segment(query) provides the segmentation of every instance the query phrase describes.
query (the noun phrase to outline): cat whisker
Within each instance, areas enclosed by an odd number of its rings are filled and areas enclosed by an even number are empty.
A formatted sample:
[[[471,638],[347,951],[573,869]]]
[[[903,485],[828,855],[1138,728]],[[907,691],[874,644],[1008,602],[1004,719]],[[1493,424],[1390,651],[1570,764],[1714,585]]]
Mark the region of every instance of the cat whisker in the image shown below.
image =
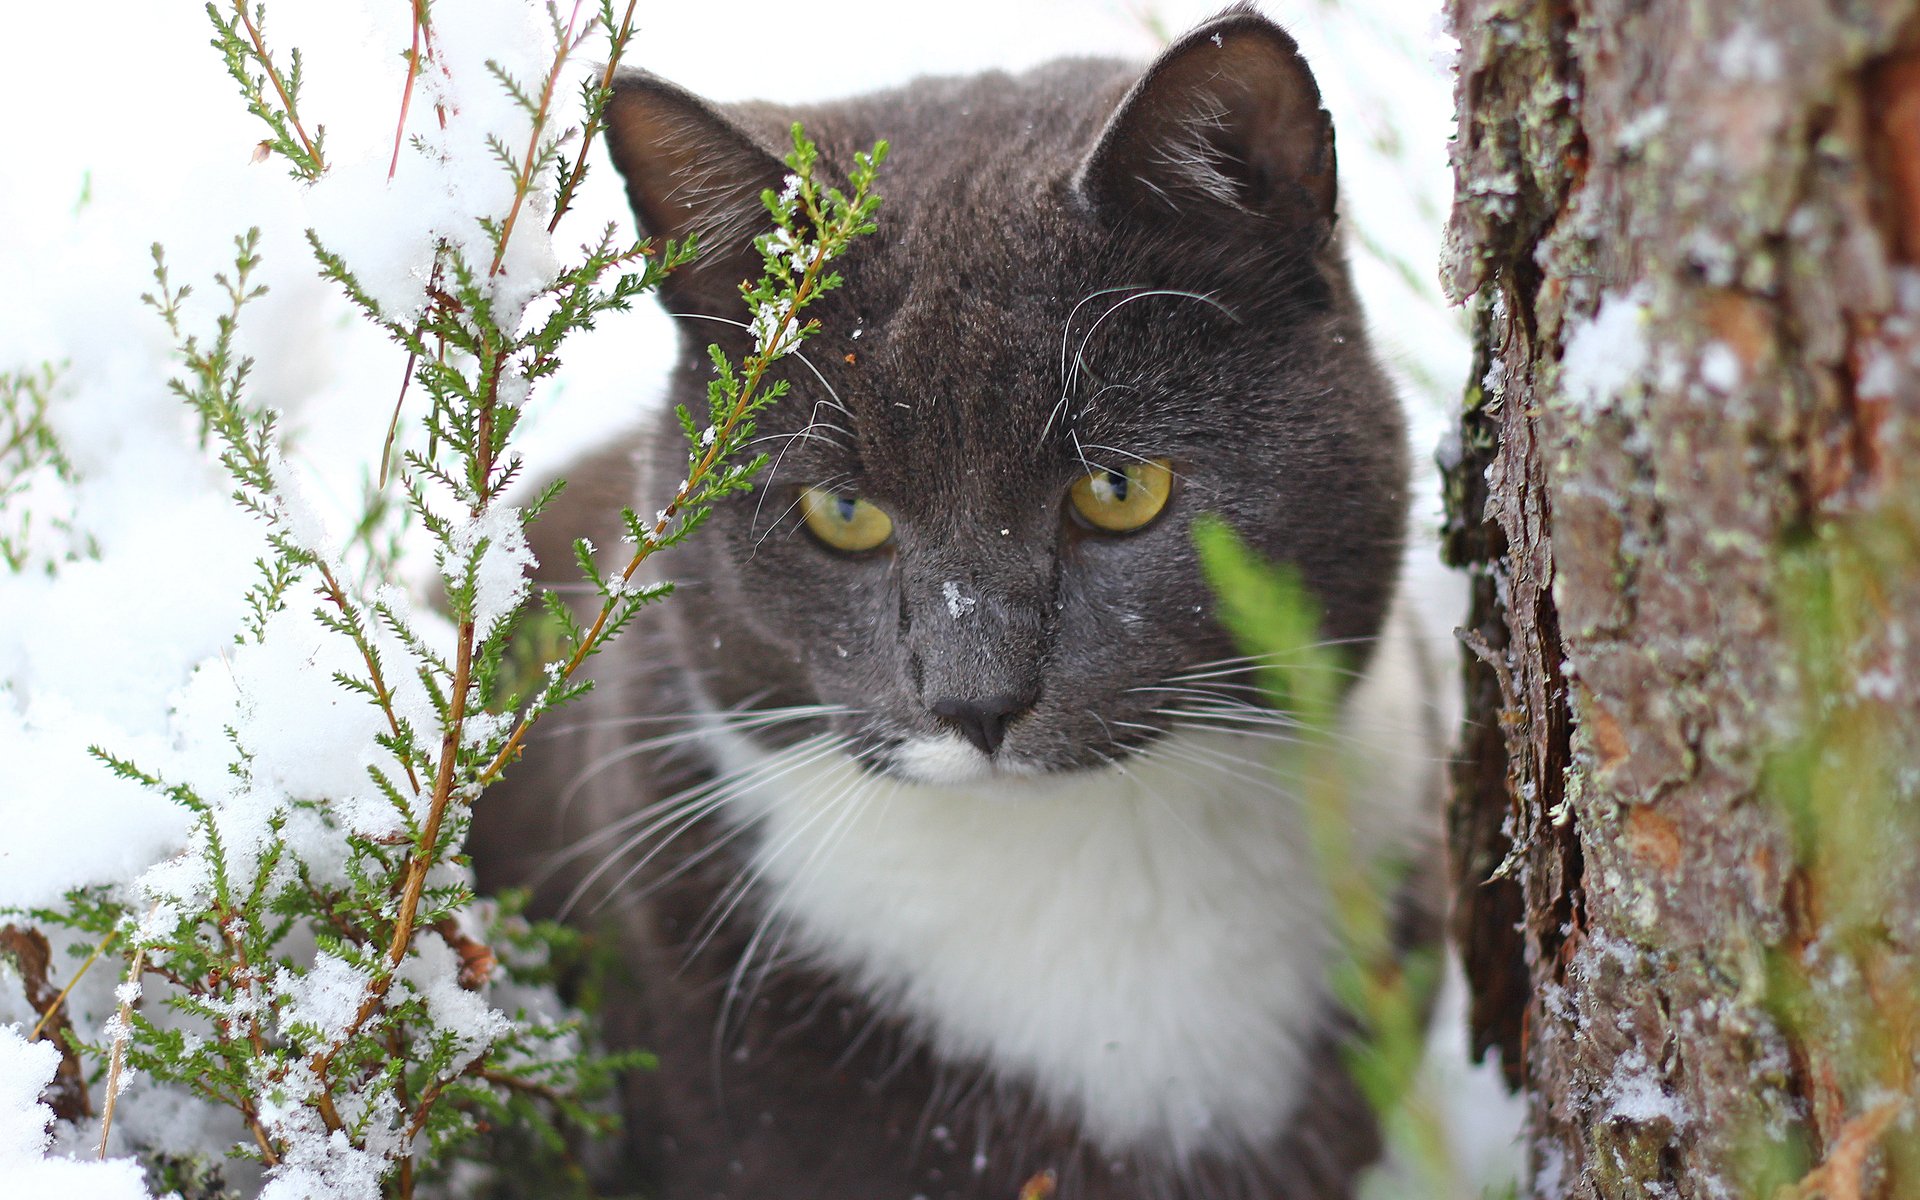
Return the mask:
[[[822,423],[818,419],[818,409],[823,406],[835,408],[852,420],[854,415],[824,375],[804,352],[796,348],[791,352],[813,375],[827,394],[827,398],[817,399],[806,426],[798,434],[788,435],[788,440],[769,467],[765,482],[770,482],[778,473],[783,456],[794,440]],[[676,315],[712,321],[751,331],[751,325],[740,320],[701,313],[685,313]],[[768,489],[763,484],[755,508],[754,519],[756,523]],[[852,433],[837,425],[829,426],[852,438]],[[826,438],[828,443],[842,449],[839,445]]]
[[[1044,443],[1056,421],[1063,415],[1071,398],[1071,384],[1068,378],[1068,346],[1074,321],[1083,307],[1098,297],[1115,293],[1135,290],[1141,286],[1129,284],[1103,288],[1089,293],[1078,301],[1071,310],[1063,325],[1057,373],[1063,382],[1062,391],[1051,411],[1040,435],[1040,442]]]
[[[853,413],[844,403],[837,392],[804,352],[796,349],[789,352],[802,362],[831,397],[831,406],[838,409],[852,419]],[[752,328],[749,323],[735,319],[700,313],[685,312],[670,314],[676,317],[701,319],[729,325],[751,332]],[[828,403],[823,400],[818,403]]]
[[[687,710],[678,712],[638,714],[615,717],[554,723],[550,728],[555,733],[575,732],[595,729],[622,728],[638,725],[717,719],[732,728],[744,728],[821,716],[857,714],[863,711],[837,704],[811,704],[764,708],[746,707],[750,700],[741,706],[723,710]],[[704,734],[708,730],[689,730],[688,734]]]
[[[745,445],[750,446],[777,441],[785,444],[797,441],[819,441],[838,450],[847,450],[846,445],[822,431],[830,431],[851,440],[853,434],[844,427],[835,423],[811,418],[807,424],[797,431],[769,433],[757,436],[749,440]]]
[[[1137,392],[1142,389],[1134,385],[1111,382],[1103,385],[1083,402],[1080,410],[1083,415],[1091,410],[1097,401],[1109,391],[1122,390]]]
[[[752,554],[757,554],[759,547],[801,503],[801,495],[797,491],[786,507],[767,525],[765,530],[754,541]],[[819,480],[812,486],[830,488],[850,476],[843,472]],[[760,498],[756,503],[752,524],[758,525],[764,498],[772,489],[764,484],[760,488]],[[772,474],[770,470],[766,483],[771,483]]]
[[[1095,473],[1095,467],[1088,459],[1078,437],[1077,431],[1069,429],[1068,433],[1076,454],[1085,472],[1090,475]]]
[[[794,444],[794,437],[789,437],[774,456],[757,488],[758,493],[749,526],[751,528],[759,523],[764,506],[766,496],[774,490],[772,485],[778,476],[787,452]],[[769,534],[800,500],[797,492],[787,508],[768,528]],[[829,486],[848,476],[843,473],[830,477],[830,481],[814,481],[814,486]],[[755,552],[766,535],[755,541]],[[813,419],[810,414],[809,429]]]
[[[755,889],[780,858],[825,817],[832,814],[832,822],[778,897],[767,905],[728,977],[715,1025],[713,1049],[716,1072],[732,1025],[731,1017],[736,1008],[744,1016],[751,1011],[752,1000],[774,966],[779,944],[783,944],[793,920],[791,898],[807,881],[810,873],[828,857],[884,778],[865,771],[856,760],[849,758],[843,763],[858,774],[853,786],[842,786],[821,803],[776,847],[758,854],[751,868],[737,876],[711,905],[687,957],[692,962],[729,921],[736,910]],[[775,950],[769,953],[743,1002],[743,985],[778,914],[788,914],[780,925]]]
[[[1214,297],[1205,294],[1177,289],[1148,289],[1125,297],[1107,309],[1092,325],[1083,337],[1075,353],[1064,391],[1071,394],[1074,381],[1085,366],[1084,356],[1088,346],[1100,327],[1120,310],[1139,300],[1162,296],[1190,299],[1212,306],[1236,324],[1245,324],[1238,314]]]
[[[1110,454],[1129,459],[1151,466],[1156,464],[1156,460],[1122,448],[1101,444],[1083,443],[1083,449]],[[1169,473],[1186,486],[1193,486],[1186,474],[1169,469]],[[1205,489],[1211,491],[1216,489]]]
[[[1202,709],[1186,708],[1156,709],[1156,713],[1186,727],[1201,728],[1296,746],[1309,747],[1330,742],[1343,745],[1351,751],[1377,752],[1384,737],[1401,743],[1409,739],[1424,740],[1431,732],[1423,727],[1397,722],[1372,722],[1356,725],[1349,719],[1337,727],[1318,727],[1266,709],[1211,707]],[[1453,760],[1443,753],[1408,756],[1427,763],[1447,763]]]
[[[667,826],[680,822],[609,886],[596,911],[617,896],[648,863],[695,823],[752,787],[763,786],[831,754],[844,741],[835,734],[819,734],[748,769],[705,781],[610,824],[605,830],[571,848],[568,856],[575,857],[590,845],[605,840],[604,834],[621,835],[634,824],[646,822],[641,830],[626,837],[573,887],[562,907],[563,917],[625,856],[637,850]],[[673,871],[649,886],[656,886],[684,873],[716,848],[712,845],[676,865]],[[732,832],[717,841],[730,839]]]
[[[1301,774],[1271,762],[1248,759],[1202,743],[1182,742],[1163,739],[1157,746],[1159,755],[1170,760],[1184,762],[1216,772],[1230,779],[1282,795],[1293,795],[1289,784],[1301,782]]]
[[[621,763],[643,754],[656,746],[672,745],[684,740],[696,740],[712,731],[705,728],[696,728],[682,737],[676,734],[664,741],[646,740],[625,744],[591,761],[578,772],[561,794],[558,811],[562,817],[568,812],[582,790],[603,772]],[[811,705],[765,710],[723,710],[702,715],[721,719],[722,724],[744,729],[758,728],[854,710],[828,705]]]
[[[831,850],[841,841],[886,777],[867,773],[855,787],[841,794],[832,805],[841,811],[784,890],[768,904],[729,978],[715,1030],[723,1043],[728,1030],[730,1013],[737,1002],[742,1016],[751,1011],[753,1000],[777,963],[779,950],[793,925],[791,896],[807,883],[812,872],[830,857]],[[764,939],[773,926],[776,914],[789,914],[781,921],[772,949],[768,951],[750,987],[742,989]],[[805,830],[797,832],[763,861],[755,877],[742,887],[739,898],[744,898],[777,856]],[[715,928],[727,918],[723,913]],[[896,779],[892,789],[897,792],[899,784]]]

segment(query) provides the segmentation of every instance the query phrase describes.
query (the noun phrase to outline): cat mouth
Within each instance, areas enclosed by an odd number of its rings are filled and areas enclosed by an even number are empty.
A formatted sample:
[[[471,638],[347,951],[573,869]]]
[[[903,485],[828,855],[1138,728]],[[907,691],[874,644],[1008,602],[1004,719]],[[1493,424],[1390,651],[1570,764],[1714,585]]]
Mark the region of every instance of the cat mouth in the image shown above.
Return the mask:
[[[996,779],[1028,779],[1054,773],[1053,769],[1019,755],[1002,751],[989,755],[963,736],[957,734],[913,735],[872,756],[873,764],[888,773],[916,783],[939,785],[971,784]]]

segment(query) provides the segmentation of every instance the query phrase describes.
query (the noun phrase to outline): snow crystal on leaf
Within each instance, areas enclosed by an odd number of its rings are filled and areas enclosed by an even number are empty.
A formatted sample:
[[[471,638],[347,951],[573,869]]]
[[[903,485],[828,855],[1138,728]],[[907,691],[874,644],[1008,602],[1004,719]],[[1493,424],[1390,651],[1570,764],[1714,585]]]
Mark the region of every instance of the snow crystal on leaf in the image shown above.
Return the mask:
[[[400,966],[398,976],[424,999],[437,1034],[451,1034],[458,1046],[449,1070],[459,1071],[488,1049],[494,1041],[512,1029],[511,1021],[502,1013],[492,1008],[481,993],[462,988],[459,983],[460,959],[437,933],[422,934],[416,943],[416,953]]]
[[[259,1192],[259,1200],[379,1200],[385,1161],[381,1156],[353,1147],[343,1131],[327,1132],[316,1114],[306,1109],[279,1109],[268,1116],[263,1107],[263,1123],[285,1141],[286,1151],[281,1163],[270,1171],[266,1186]]]
[[[761,302],[749,327],[755,342],[755,353],[777,359],[795,349],[800,341],[798,320],[781,327],[791,311],[791,302],[784,298]],[[774,342],[776,334],[780,335],[778,343]]]
[[[280,1011],[279,1028],[284,1035],[296,1024],[312,1025],[328,1042],[337,1042],[344,1037],[366,996],[371,983],[368,973],[336,954],[320,950],[310,969],[302,976],[282,968],[275,977],[274,989],[288,1001]]]
[[[473,620],[483,638],[497,623],[519,607],[529,587],[529,571],[537,564],[525,538],[520,508],[495,504],[477,517],[455,524],[449,534],[450,550],[446,566],[450,581],[459,586],[472,556],[479,550],[479,561],[474,573]]]

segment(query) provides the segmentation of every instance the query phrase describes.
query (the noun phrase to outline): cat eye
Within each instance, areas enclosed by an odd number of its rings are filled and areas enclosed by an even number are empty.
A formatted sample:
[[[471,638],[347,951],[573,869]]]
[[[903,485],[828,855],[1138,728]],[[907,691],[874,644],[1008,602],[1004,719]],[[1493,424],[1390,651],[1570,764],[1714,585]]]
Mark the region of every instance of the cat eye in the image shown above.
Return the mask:
[[[1161,458],[1131,463],[1123,468],[1100,469],[1082,477],[1072,487],[1069,494],[1074,513],[1085,523],[1099,530],[1114,533],[1130,532],[1146,526],[1163,510],[1170,496],[1173,478],[1170,459]]]
[[[801,490],[799,503],[806,526],[815,537],[831,548],[851,553],[873,550],[888,541],[892,533],[892,521],[885,511],[865,500],[840,494],[818,487],[807,487]]]

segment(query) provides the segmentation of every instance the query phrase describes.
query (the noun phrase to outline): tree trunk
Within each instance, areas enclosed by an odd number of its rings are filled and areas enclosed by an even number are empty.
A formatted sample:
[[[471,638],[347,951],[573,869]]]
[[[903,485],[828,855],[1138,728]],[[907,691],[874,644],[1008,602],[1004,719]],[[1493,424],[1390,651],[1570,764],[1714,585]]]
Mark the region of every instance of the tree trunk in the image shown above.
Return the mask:
[[[1469,712],[1452,816],[1457,925],[1472,982],[1475,1048],[1495,1048],[1530,1098],[1532,1191],[1546,1197],[1920,1197],[1920,518],[1920,0],[1449,0],[1462,57],[1449,286],[1473,307],[1480,358],[1449,473],[1449,556],[1475,574],[1464,671]]]

